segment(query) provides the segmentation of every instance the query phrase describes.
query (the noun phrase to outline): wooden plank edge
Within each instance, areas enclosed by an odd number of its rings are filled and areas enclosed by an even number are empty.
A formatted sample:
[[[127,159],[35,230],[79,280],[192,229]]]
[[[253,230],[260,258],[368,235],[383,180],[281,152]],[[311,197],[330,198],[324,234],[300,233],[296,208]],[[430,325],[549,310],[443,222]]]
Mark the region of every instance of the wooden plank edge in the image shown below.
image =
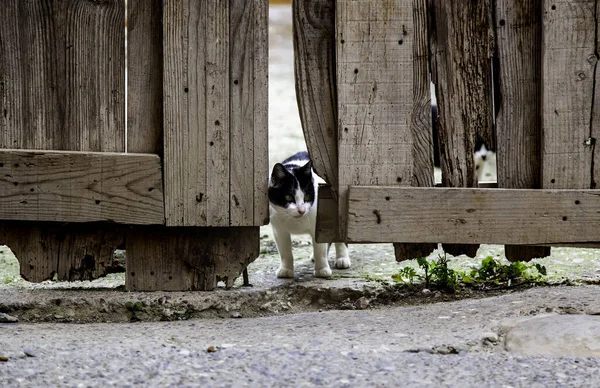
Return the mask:
[[[134,153],[30,150],[2,149],[0,153],[0,220],[67,222],[107,222],[123,224],[164,224],[164,203],[161,161],[159,155]],[[70,176],[69,166],[79,169],[77,179]],[[137,169],[123,172],[117,171],[128,165],[135,165]],[[88,173],[80,167],[90,165],[90,176],[83,176]],[[59,171],[63,165],[65,171]],[[101,182],[102,177],[108,178]]]
[[[349,186],[348,224],[348,243],[376,243],[401,242],[405,243],[494,244],[556,246],[579,246],[594,247],[600,244],[600,229],[600,211],[586,211],[595,208],[596,202],[600,202],[600,190],[586,189],[510,189],[440,188]],[[437,204],[437,208],[426,205],[434,216],[429,221],[439,221],[433,229],[427,221],[414,223],[415,214],[407,214],[396,207],[401,204],[412,211],[419,206],[423,207],[423,201],[443,201],[442,193],[452,196],[454,203],[450,206]],[[492,212],[499,214],[510,211],[524,199],[535,206],[520,206],[513,225],[504,229],[499,228]],[[546,225],[545,229],[540,232],[535,225]],[[523,228],[522,232],[515,232],[515,227]],[[405,227],[410,222],[411,228]]]

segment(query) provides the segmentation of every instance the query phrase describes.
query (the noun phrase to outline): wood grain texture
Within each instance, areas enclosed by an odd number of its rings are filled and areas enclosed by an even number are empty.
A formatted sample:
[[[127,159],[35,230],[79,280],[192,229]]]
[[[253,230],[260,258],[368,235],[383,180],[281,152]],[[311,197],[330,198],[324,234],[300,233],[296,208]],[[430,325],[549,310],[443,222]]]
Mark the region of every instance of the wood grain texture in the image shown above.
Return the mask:
[[[165,195],[165,214],[167,226],[206,226],[206,209],[207,203],[205,199],[207,186],[206,143],[206,90],[204,65],[206,61],[206,32],[207,2],[181,1],[168,0],[163,2],[164,60],[163,90],[164,116],[164,173]]]
[[[204,200],[206,204],[206,222],[208,226],[228,226],[230,198],[229,193],[230,167],[229,86],[229,0],[207,0],[206,35],[205,49],[206,53],[205,71],[206,81],[206,139],[207,143],[206,152],[206,194]]]
[[[126,288],[130,291],[153,291],[157,290],[174,291],[204,291],[214,289],[219,281],[223,281],[229,288],[245,267],[259,256],[259,227],[215,228],[200,228],[194,227],[186,228],[142,227],[130,229],[127,233],[127,263]]]
[[[254,160],[254,68],[255,62],[253,54],[254,50],[254,2],[249,2],[242,0],[230,0],[230,71],[231,75],[229,80],[230,84],[230,151],[232,156],[230,160],[230,225],[252,225],[254,221],[254,172],[252,168],[248,168],[248,162]]]
[[[443,188],[359,187],[350,187],[349,207],[348,239],[352,242],[384,242],[396,239],[415,242],[436,242],[462,244],[474,242],[492,244],[529,244],[600,243],[600,190],[541,190],[519,189],[492,189],[484,190],[461,188]]]
[[[347,220],[347,189],[349,185],[409,185],[412,177],[412,146],[410,126],[413,101],[413,50],[414,32],[412,0],[383,0],[376,3],[365,0],[356,1],[338,0],[336,4],[337,34],[336,38],[337,56],[338,112],[339,116],[338,133],[338,157],[340,236],[345,237]],[[361,75],[366,72],[366,79]]]
[[[293,28],[294,50],[295,87],[303,130],[310,156],[315,170],[333,189],[333,194],[337,196],[338,176],[338,154],[337,150],[338,128],[336,85],[335,39],[335,0],[293,1]]]
[[[594,188],[599,178],[596,174],[594,160],[595,144],[599,134],[598,101],[594,95],[598,78],[597,69],[598,58],[596,0],[583,0],[581,1],[543,1],[543,41],[542,45],[543,99],[542,115],[543,119],[542,174],[544,188]]]
[[[163,83],[163,60],[162,1],[158,0],[128,0],[128,21],[127,25],[128,39],[127,50],[128,82],[127,147],[127,152],[162,154],[163,103],[162,99]]]
[[[9,220],[78,222],[105,221],[133,224],[164,224],[164,208],[162,192],[162,177],[160,159],[157,155],[110,153],[96,153],[57,151],[0,150],[0,219]]]
[[[475,172],[472,154],[477,136],[493,144],[491,133],[492,122],[491,69],[490,60],[493,54],[493,40],[490,32],[491,14],[490,0],[474,2],[452,2],[440,0],[432,0],[432,7],[432,74],[436,88],[436,96],[438,104],[438,120],[442,174],[442,182],[449,187],[475,187]]]
[[[330,186],[321,184],[318,189],[317,215],[316,230],[316,241],[321,243],[344,242],[339,233],[338,203]]]
[[[0,16],[0,34],[2,41],[0,48],[0,94],[0,148],[17,148],[98,151],[113,151],[122,150],[124,146],[124,1],[110,0],[99,3],[84,0],[47,2],[43,1],[26,2],[11,0],[3,3],[3,10]]]
[[[113,272],[113,254],[116,248],[124,242],[123,226],[115,224],[97,223],[73,223],[69,224],[48,222],[14,222],[0,224],[0,244],[8,244],[12,251],[19,260],[21,268],[21,276],[26,280],[32,282],[39,282],[56,278],[63,281],[92,280]]]
[[[268,203],[266,191],[268,174],[268,136],[267,132],[268,108],[267,69],[268,65],[267,18],[267,3],[263,0],[252,2],[240,0],[230,0],[230,75],[229,79],[230,89],[230,129],[229,133],[230,149],[230,201],[229,206],[230,226],[258,226],[268,222]]]
[[[541,1],[523,2],[516,2],[508,0],[495,0],[495,10],[496,49],[497,49],[499,81],[497,85],[500,98],[496,100],[497,172],[498,188],[541,188],[541,34],[542,30],[541,11]],[[505,246],[505,256],[512,261],[524,261],[539,257],[547,257],[550,253],[550,247]]]
[[[255,62],[254,71],[254,184],[254,226],[269,224],[269,205],[267,192],[269,172],[268,151],[268,60],[269,53],[268,44],[268,33],[269,5],[267,0],[256,0],[254,4],[254,49],[253,54]]]
[[[491,0],[472,2],[455,2],[440,0],[431,0],[432,29],[431,35],[432,57],[432,75],[435,84],[439,115],[437,120],[443,184],[448,187],[476,187],[476,180],[473,156],[474,145],[477,138],[484,140],[490,147],[494,147],[493,128],[491,58],[494,52],[494,43],[491,25]],[[457,246],[445,245],[444,250],[454,255],[464,253],[470,256],[475,256],[478,246]]]
[[[413,45],[413,95],[414,101],[410,127],[412,139],[412,152],[413,174],[411,181],[411,186],[420,187],[430,187],[434,185],[432,125],[431,110],[431,100],[429,68],[428,20],[427,15],[427,0],[413,0],[414,33],[415,37]],[[428,256],[433,250],[437,249],[437,244],[417,244],[395,243],[394,248],[396,260],[401,261]]]
[[[19,149],[39,149],[124,152],[124,2],[119,0],[96,2],[83,0],[37,1],[28,2],[12,0],[3,3],[3,9],[0,15],[0,141],[0,148]],[[9,232],[5,241],[15,252],[20,263],[22,276],[33,281],[42,281],[58,274],[59,280],[75,280],[85,278],[91,273],[93,277],[104,275],[113,261],[109,242],[105,249],[98,248],[98,241],[122,241],[122,232],[113,226],[93,224],[88,231],[62,224],[21,224],[4,220],[1,227]],[[95,264],[92,272],[80,271],[83,261]]]

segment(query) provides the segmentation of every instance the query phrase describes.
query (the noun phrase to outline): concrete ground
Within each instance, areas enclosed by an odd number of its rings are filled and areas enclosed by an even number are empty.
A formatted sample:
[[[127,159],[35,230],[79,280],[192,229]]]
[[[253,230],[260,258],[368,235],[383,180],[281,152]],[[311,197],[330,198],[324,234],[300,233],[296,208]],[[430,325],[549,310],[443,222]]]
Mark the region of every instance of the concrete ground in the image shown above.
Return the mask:
[[[600,385],[600,358],[577,356],[578,348],[564,350],[562,355],[521,355],[522,351],[506,351],[505,334],[522,320],[541,315],[574,314],[595,319],[594,325],[600,325],[600,303],[600,286],[536,288],[521,292],[485,298],[411,306],[389,306],[364,310],[333,310],[254,318],[203,319],[171,322],[86,324],[0,324],[0,354],[9,360],[0,363],[0,386],[10,387],[65,386],[197,386],[201,387],[276,386],[400,386],[413,387],[442,386],[465,387],[596,387]],[[567,343],[575,339],[556,338],[557,343]],[[595,344],[600,352],[600,337]]]

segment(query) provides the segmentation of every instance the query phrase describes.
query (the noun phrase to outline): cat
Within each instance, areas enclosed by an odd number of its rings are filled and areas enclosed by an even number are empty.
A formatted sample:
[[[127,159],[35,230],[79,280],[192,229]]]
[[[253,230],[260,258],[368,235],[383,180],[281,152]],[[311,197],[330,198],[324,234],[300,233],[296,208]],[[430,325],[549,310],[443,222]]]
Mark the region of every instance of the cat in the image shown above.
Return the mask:
[[[495,168],[495,152],[492,150],[488,150],[485,143],[481,141],[477,141],[474,148],[474,156],[475,172],[478,182],[483,180],[484,176],[483,176],[486,164],[490,164],[491,168]],[[432,110],[433,146],[434,154],[434,167],[440,167],[440,155],[438,141],[438,135],[439,131],[437,126],[438,112],[438,107],[433,95],[432,96],[432,102],[431,106]]]
[[[328,255],[330,244],[315,242],[315,236],[317,209],[317,201],[318,183],[325,183],[313,170],[312,163],[307,152],[303,151],[295,154],[274,166],[269,180],[268,195],[270,207],[270,218],[276,245],[281,258],[281,263],[276,276],[282,278],[294,278],[294,268],[291,235],[300,234],[309,234],[312,239],[314,266],[314,276],[319,277],[329,277],[333,274],[328,261]],[[351,265],[347,245],[343,243],[335,243],[336,257],[334,267],[338,269],[348,269]]]

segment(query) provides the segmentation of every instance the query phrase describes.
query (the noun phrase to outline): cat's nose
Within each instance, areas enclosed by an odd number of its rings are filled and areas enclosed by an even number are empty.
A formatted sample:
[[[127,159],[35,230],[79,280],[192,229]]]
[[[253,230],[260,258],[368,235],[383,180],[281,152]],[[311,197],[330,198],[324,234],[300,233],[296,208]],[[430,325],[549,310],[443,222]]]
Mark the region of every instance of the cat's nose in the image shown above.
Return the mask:
[[[483,154],[485,155],[482,155],[482,160],[485,161],[487,156],[488,155]]]
[[[304,209],[299,209],[301,208],[297,209],[297,212],[301,215],[302,215],[306,212],[305,211]]]

